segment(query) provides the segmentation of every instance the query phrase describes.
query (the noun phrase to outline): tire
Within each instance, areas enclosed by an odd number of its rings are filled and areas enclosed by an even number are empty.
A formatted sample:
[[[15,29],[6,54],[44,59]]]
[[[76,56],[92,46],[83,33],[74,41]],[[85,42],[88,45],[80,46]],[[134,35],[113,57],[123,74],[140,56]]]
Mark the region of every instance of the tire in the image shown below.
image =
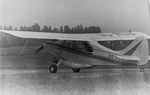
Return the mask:
[[[140,68],[140,72],[144,72],[144,68]]]
[[[80,71],[80,68],[72,68],[72,71],[76,73]]]
[[[54,73],[58,72],[57,71],[57,66],[54,64],[53,64],[49,66],[49,72]]]

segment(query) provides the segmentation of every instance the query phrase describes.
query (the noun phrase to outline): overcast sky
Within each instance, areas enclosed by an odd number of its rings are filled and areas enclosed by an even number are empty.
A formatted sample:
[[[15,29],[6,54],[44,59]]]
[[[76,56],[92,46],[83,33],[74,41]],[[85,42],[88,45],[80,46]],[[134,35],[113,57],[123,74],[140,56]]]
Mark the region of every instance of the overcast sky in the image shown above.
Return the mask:
[[[57,27],[65,25],[75,26],[76,25],[81,24],[84,26],[94,25],[99,26],[102,28],[102,32],[114,32],[127,31],[131,29],[140,31],[149,32],[150,30],[150,17],[149,13],[147,0],[0,0],[0,24],[3,25],[11,25],[17,27],[23,25],[30,25],[34,23],[35,22],[39,23],[41,25],[45,25],[43,24],[54,26],[52,27]]]

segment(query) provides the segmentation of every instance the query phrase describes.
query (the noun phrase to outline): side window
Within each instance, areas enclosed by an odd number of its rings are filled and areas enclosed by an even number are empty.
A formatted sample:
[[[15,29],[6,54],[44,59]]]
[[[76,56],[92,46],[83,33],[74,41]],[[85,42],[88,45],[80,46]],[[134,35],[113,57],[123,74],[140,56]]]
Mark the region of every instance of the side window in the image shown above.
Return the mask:
[[[89,42],[81,41],[64,41],[63,46],[77,50],[85,52],[93,52],[93,47],[89,44],[87,43]]]
[[[71,45],[70,41],[64,41],[63,44],[63,46],[67,47],[71,47]]]
[[[71,45],[72,43],[71,48],[75,49],[79,48],[78,47],[77,41],[71,41]]]
[[[81,41],[78,43],[78,49],[82,51],[91,52],[93,52],[93,47],[89,44],[87,43],[89,42],[85,42]]]
[[[84,45],[85,43],[86,51],[91,52],[93,52],[93,48],[89,43],[85,42]]]

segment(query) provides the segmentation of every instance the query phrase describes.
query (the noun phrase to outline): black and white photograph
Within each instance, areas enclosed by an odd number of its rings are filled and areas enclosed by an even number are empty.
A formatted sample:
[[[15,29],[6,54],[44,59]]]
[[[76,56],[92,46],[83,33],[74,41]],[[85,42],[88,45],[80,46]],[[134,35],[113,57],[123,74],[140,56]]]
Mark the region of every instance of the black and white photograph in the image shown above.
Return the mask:
[[[150,95],[150,0],[0,0],[0,95]]]

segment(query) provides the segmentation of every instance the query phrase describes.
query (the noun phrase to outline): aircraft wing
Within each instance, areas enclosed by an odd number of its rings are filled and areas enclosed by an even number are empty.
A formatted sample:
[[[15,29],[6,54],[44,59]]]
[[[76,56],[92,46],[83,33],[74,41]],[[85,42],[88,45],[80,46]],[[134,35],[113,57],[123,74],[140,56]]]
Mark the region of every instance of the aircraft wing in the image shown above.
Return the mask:
[[[56,33],[40,32],[24,31],[12,31],[4,30],[0,30],[0,32],[6,33],[11,35],[23,38],[38,39],[50,39],[65,40],[71,40],[84,41],[88,41],[90,42],[91,40],[94,41],[92,40],[97,41],[102,41],[117,40],[134,40],[135,38],[143,36],[144,38],[149,39],[150,39],[150,36],[144,33],[140,32],[132,32],[116,33],[79,33],[81,34],[77,33],[79,34],[75,33]]]

